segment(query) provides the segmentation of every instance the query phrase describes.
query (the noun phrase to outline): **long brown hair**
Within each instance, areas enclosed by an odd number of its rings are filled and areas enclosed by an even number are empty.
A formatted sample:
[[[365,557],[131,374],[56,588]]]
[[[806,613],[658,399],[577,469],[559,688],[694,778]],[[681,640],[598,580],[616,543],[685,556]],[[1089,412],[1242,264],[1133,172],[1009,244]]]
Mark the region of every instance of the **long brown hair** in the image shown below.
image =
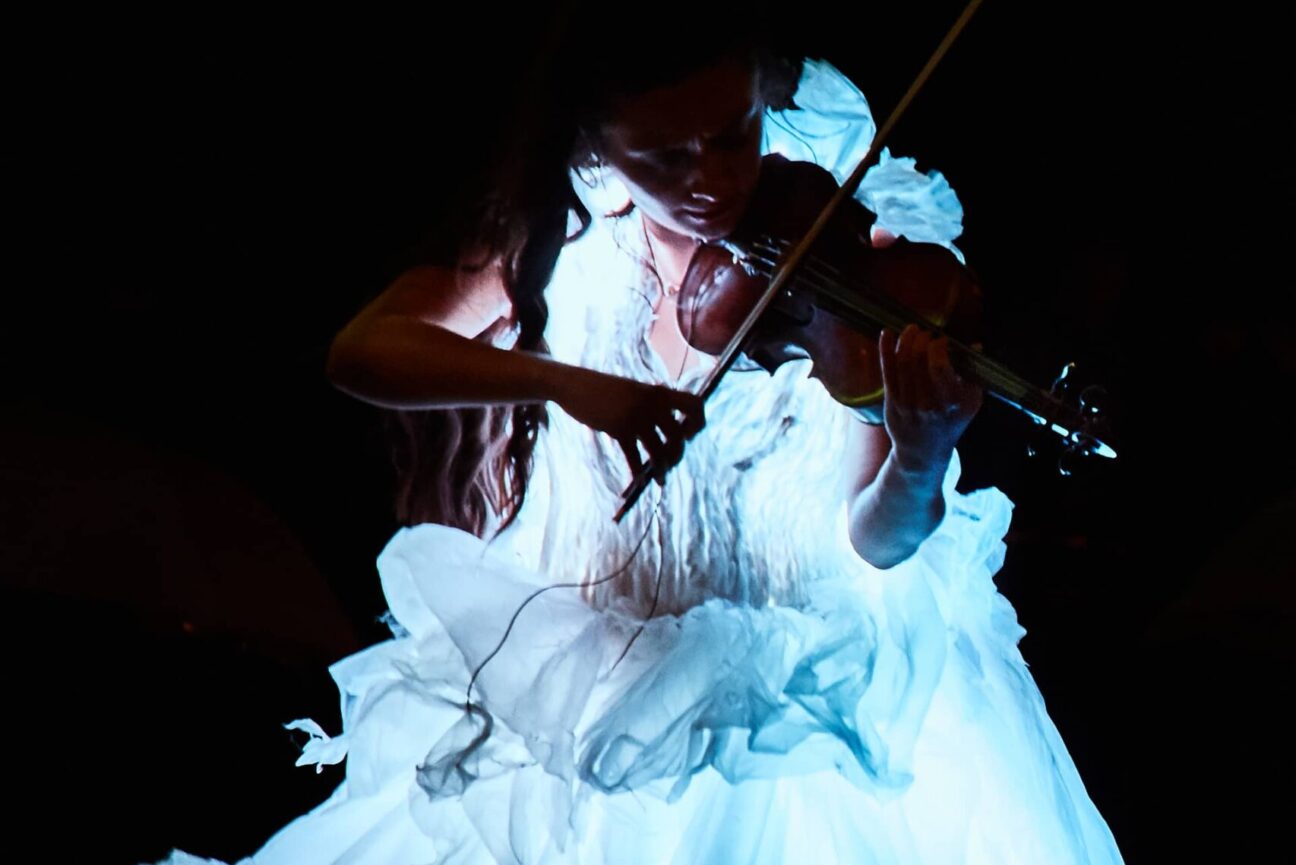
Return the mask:
[[[543,336],[549,315],[544,293],[564,245],[582,235],[593,220],[572,186],[571,171],[598,163],[598,130],[617,99],[673,84],[735,53],[751,58],[765,104],[775,109],[794,107],[792,99],[801,70],[801,56],[775,49],[754,19],[736,25],[727,15],[713,11],[714,21],[699,21],[697,9],[689,8],[690,26],[724,38],[698,39],[653,63],[635,62],[661,50],[646,33],[635,37],[642,45],[628,45],[622,33],[611,47],[604,18],[572,17],[533,81],[513,137],[498,159],[488,190],[469,218],[463,219],[460,248],[487,250],[475,266],[500,258],[513,311],[512,319],[478,338],[498,343],[512,338],[516,350],[547,352]],[[395,515],[404,526],[435,521],[480,535],[509,526],[525,500],[537,438],[548,417],[544,404],[387,413],[392,457],[397,477]],[[576,231],[568,232],[574,216]]]

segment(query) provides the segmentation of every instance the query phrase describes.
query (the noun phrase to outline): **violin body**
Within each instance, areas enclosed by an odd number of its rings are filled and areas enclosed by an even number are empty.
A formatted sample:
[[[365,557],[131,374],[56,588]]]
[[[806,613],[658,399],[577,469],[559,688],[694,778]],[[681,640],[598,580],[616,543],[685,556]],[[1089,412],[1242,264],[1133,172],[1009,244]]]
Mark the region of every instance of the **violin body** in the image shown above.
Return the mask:
[[[802,278],[773,301],[743,347],[748,356],[770,371],[790,359],[809,358],[813,364],[812,374],[838,402],[851,407],[868,423],[882,423],[883,387],[877,340],[881,323],[813,288],[829,280],[857,295],[856,300],[903,312],[912,321],[970,343],[980,342],[981,292],[975,277],[946,249],[934,244],[913,244],[901,238],[883,247],[871,243],[873,215],[852,198],[834,216],[813,247]],[[839,188],[831,173],[818,166],[769,154],[762,163],[760,181],[740,225],[725,243],[701,245],[689,265],[677,303],[680,331],[693,348],[718,356],[769,286],[768,272],[732,250],[760,246],[762,238],[801,238]],[[950,361],[963,373],[956,357]]]

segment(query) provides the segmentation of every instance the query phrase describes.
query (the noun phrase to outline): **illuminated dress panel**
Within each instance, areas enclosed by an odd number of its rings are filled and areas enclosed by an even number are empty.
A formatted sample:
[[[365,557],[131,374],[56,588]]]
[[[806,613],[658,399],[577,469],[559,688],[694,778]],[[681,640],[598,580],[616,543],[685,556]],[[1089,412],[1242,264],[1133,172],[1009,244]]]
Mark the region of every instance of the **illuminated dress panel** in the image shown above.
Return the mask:
[[[628,477],[619,447],[554,408],[537,450],[537,472],[519,520],[491,543],[439,525],[400,530],[377,560],[397,635],[332,667],[343,696],[344,734],[331,739],[315,726],[302,762],[347,762],[346,780],[326,803],[286,827],[249,861],[257,863],[706,863],[1104,863],[1121,861],[1111,834],[1090,800],[1016,646],[1024,631],[992,580],[1003,559],[1012,503],[995,488],[959,494],[957,454],[945,478],[946,517],[910,560],[882,572],[861,561],[850,546],[839,485],[851,415],[808,377],[808,363],[796,361],[770,375],[754,368],[730,373],[707,406],[708,421],[662,489],[654,486],[620,526],[610,521]],[[590,233],[564,250],[550,293],[549,343],[560,360],[642,380],[675,383],[647,341],[658,285],[644,258],[642,223],[635,214],[597,220]],[[817,162],[844,177],[875,131],[862,95],[830,65],[810,61],[795,99],[801,109],[766,116],[766,149]],[[943,178],[917,173],[911,161],[886,159],[869,176],[860,196],[891,232],[948,245],[960,231],[961,208]],[[463,710],[469,677],[496,648],[515,613],[538,589],[558,583],[582,584],[543,591],[518,613],[508,637],[475,680],[473,712]],[[583,190],[598,214],[611,202],[602,187]],[[697,386],[706,364],[685,373],[678,386]]]

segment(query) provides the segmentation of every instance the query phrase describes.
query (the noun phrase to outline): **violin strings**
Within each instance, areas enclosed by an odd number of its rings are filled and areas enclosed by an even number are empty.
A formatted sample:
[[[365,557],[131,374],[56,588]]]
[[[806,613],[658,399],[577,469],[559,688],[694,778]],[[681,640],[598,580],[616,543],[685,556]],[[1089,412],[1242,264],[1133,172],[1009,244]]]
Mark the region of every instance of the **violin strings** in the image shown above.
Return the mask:
[[[914,312],[892,298],[884,296],[872,296],[871,301],[878,309],[874,311],[861,311],[852,297],[852,290],[838,278],[839,270],[818,256],[810,255],[804,260],[802,272],[794,276],[795,281],[839,303],[854,312],[858,312],[874,320],[875,324],[898,331],[913,321]],[[1020,378],[991,359],[973,351],[961,342],[950,338],[951,345],[962,352],[985,382],[1020,400],[1029,399],[1032,390]],[[767,277],[778,264],[778,260],[752,254],[752,258],[771,272],[762,271]],[[763,246],[756,247],[778,255],[782,250],[772,239]]]

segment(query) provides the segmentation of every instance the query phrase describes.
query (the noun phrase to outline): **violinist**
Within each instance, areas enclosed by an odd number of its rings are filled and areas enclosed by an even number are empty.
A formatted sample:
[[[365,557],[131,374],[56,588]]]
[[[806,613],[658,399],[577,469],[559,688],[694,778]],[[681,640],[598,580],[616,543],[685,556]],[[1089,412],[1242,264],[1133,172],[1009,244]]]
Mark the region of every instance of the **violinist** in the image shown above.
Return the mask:
[[[806,360],[767,369],[741,362],[703,406],[695,390],[716,359],[687,342],[675,306],[698,245],[726,238],[746,215],[767,153],[812,142],[819,163],[831,168],[875,128],[863,96],[829,63],[775,54],[753,27],[691,18],[709,37],[660,58],[651,33],[622,33],[616,46],[558,52],[545,105],[530,115],[455,261],[425,261],[405,272],[335,337],[327,373],[342,391],[400,416],[401,529],[378,558],[395,637],[333,668],[346,699],[343,732],[331,738],[315,728],[304,762],[347,762],[346,779],[327,803],[283,828],[252,861],[524,863],[1121,862],[1119,850],[1084,788],[1015,644],[1023,632],[991,580],[1001,561],[1012,503],[996,489],[959,494],[956,443],[981,405],[982,390],[953,371],[947,342],[916,326],[882,334],[877,345],[886,397],[883,424],[868,424],[827,394]],[[881,203],[864,239],[953,243],[962,213],[943,179],[895,159],[881,166],[861,201]],[[647,459],[659,480],[623,522],[612,521],[622,490]],[[904,189],[903,215],[886,213],[887,183]]]

